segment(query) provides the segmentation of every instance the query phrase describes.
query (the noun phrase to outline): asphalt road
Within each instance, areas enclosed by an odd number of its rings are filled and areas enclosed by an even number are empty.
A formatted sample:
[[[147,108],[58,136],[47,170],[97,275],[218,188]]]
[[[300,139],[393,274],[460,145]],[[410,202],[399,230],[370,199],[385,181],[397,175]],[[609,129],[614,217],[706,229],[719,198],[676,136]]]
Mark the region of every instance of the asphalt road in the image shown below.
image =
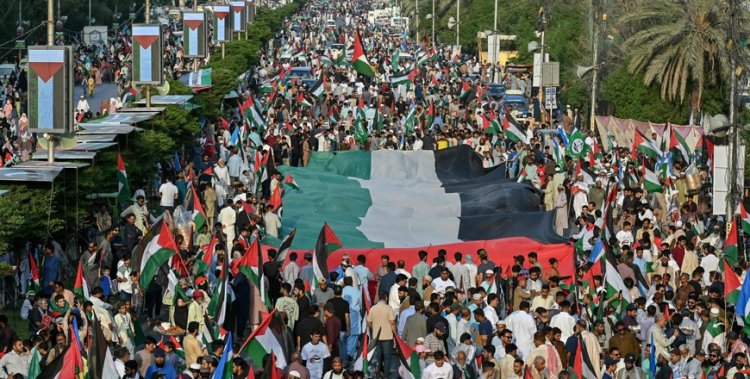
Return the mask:
[[[94,96],[87,97],[87,100],[92,111],[96,116],[96,113],[101,111],[101,101],[108,100],[113,97],[117,97],[117,85],[113,83],[104,83],[97,87],[94,92]],[[76,85],[74,91],[74,107],[83,93],[83,87],[80,85]]]

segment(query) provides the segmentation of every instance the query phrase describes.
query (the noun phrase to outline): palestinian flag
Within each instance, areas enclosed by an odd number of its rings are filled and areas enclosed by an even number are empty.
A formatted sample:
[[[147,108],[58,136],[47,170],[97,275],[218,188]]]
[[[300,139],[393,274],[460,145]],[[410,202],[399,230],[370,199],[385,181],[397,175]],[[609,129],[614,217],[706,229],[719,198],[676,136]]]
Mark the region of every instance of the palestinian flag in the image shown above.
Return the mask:
[[[329,107],[328,118],[330,126],[331,125],[336,125],[338,124],[338,120],[335,117],[333,107]]]
[[[402,72],[396,73],[391,77],[390,82],[391,86],[397,86],[402,84],[406,85],[414,83],[416,74],[416,70],[411,70],[408,72]]]
[[[284,350],[281,343],[272,330],[272,326],[281,322],[274,308],[269,314],[262,314],[262,320],[259,324],[248,337],[239,350],[240,354],[249,357],[255,365],[260,366],[264,356],[268,354],[273,354],[276,358],[275,366],[283,371],[287,366]]]
[[[39,273],[36,261],[31,251],[28,255],[30,274],[31,281],[30,284],[30,289],[37,292],[41,290]]]
[[[132,81],[136,84],[158,84],[162,82],[162,35],[160,25],[156,24],[136,24],[132,26],[132,41],[133,41],[131,58],[132,64]]]
[[[419,356],[417,352],[405,343],[399,336],[394,334],[394,338],[396,342],[398,352],[398,356],[400,363],[405,369],[400,371],[411,374],[411,377],[405,375],[404,379],[421,379],[421,368],[419,360]]]
[[[292,178],[291,174],[287,174],[287,175],[284,181],[284,184],[289,186],[293,188],[293,189],[300,190],[300,188],[296,181]]]
[[[70,48],[63,46],[28,46],[28,53],[28,113],[29,129],[42,129],[46,130],[54,128],[60,130],[70,127],[73,119],[70,115],[66,115],[73,103],[72,92],[67,83],[72,83],[72,78],[69,77],[72,71],[65,68],[69,56]]]
[[[399,69],[399,60],[401,48],[396,48],[391,58],[391,65],[393,72],[397,72]]]
[[[196,263],[198,266],[197,275],[202,275],[208,273],[210,267],[213,261],[213,257],[216,246],[218,243],[218,239],[216,235],[214,235],[208,245],[200,246],[201,252],[200,259],[196,259]]]
[[[364,76],[373,77],[376,75],[368,60],[363,48],[358,31],[355,35],[354,48],[354,52],[352,58],[352,65],[355,70]]]
[[[278,253],[276,259],[277,262],[282,263],[285,261],[288,254],[291,250],[291,246],[293,241],[296,234],[296,229],[293,229],[281,242],[278,249]]]
[[[83,270],[83,261],[79,260],[75,282],[73,292],[80,298],[78,299],[88,300],[90,296],[89,295],[89,291],[88,286],[82,274]]]
[[[739,206],[741,221],[741,225],[742,231],[746,234],[750,234],[750,214],[748,214],[747,210],[744,205],[744,204],[741,200]]]
[[[51,362],[41,372],[38,377],[44,379],[48,378],[57,379],[76,379],[84,370],[84,366],[81,351],[74,338],[68,338],[72,340],[66,348]],[[71,324],[68,336],[72,336],[76,333]]]
[[[505,110],[503,121],[503,131],[505,138],[506,138],[517,143],[520,142],[526,144],[528,143],[525,131],[521,127],[510,113],[508,109]]]
[[[201,11],[196,12],[192,11],[183,11],[183,36],[184,58],[203,58],[206,54],[206,30],[205,13]]]
[[[230,26],[230,19],[227,17],[230,12],[230,7],[226,5],[219,5],[217,4],[212,6],[213,16],[213,30],[214,44],[228,42],[232,40],[232,30]]]
[[[436,58],[437,56],[435,49],[434,48],[428,51],[423,51],[417,55],[417,66],[421,66],[430,61]]]
[[[212,378],[215,379],[233,379],[232,366],[233,351],[232,342],[232,333],[228,332],[226,338],[226,340],[224,349]]]
[[[147,235],[139,242],[139,246],[143,244],[143,249],[139,257],[137,246],[135,250],[133,262],[140,275],[139,283],[143,289],[148,288],[152,281],[159,271],[161,266],[168,262],[170,257],[178,253],[178,249],[168,225],[162,217],[151,229]]]
[[[557,244],[567,241],[553,233],[554,215],[539,211],[536,197],[519,196],[523,184],[512,183],[497,173],[486,173],[471,147],[462,146],[434,151],[339,151],[334,154],[312,154],[307,167],[289,167],[284,169],[284,175],[291,174],[303,191],[287,191],[284,195],[284,234],[297,227],[293,248],[299,249],[313,249],[319,236],[320,220],[328,220],[347,248],[378,248],[387,247],[414,248],[431,245],[505,239],[512,237],[528,237],[516,241],[515,246],[521,246],[534,240],[542,244]],[[340,194],[346,194],[346,204],[341,203]],[[515,245],[505,240],[507,246]],[[278,242],[267,242],[278,246]]]
[[[368,333],[363,333],[362,343],[360,347],[360,351],[358,352],[356,361],[354,363],[354,371],[362,371],[366,378],[369,372],[369,363],[372,359],[374,355],[376,349],[376,345],[369,346],[369,337]]]
[[[281,207],[282,203],[281,186],[277,185],[268,201],[268,205],[271,207],[271,211],[274,212],[278,210]]]
[[[458,99],[462,99],[466,98],[469,93],[471,92],[472,88],[472,86],[465,81],[462,80],[462,86],[460,94],[459,93]]]
[[[733,270],[727,259],[723,259],[724,276],[724,286],[726,297],[727,303],[737,304],[740,294],[742,283],[741,285],[740,279],[737,275]]]
[[[692,152],[687,143],[680,133],[674,130],[674,128],[670,126],[670,139],[669,148],[670,150],[676,148],[680,153],[684,161],[689,164],[691,162],[691,158]]]
[[[584,345],[582,340],[579,336],[576,346],[576,350],[568,371],[571,375],[571,379],[581,379],[596,378],[596,371],[593,366],[592,362],[587,350]]]
[[[322,67],[323,66],[329,66],[327,67],[333,66],[333,62],[334,63],[330,56],[328,54],[324,54],[319,57],[319,61]]]
[[[617,269],[617,259],[613,252],[607,251],[605,254],[605,265],[604,280],[607,293],[607,298],[610,299],[617,293],[621,294],[620,298],[610,303],[617,309],[624,308],[634,300],[629,290],[625,285],[622,277]]]
[[[263,82],[259,88],[259,92],[266,94],[271,93],[277,86],[277,79],[273,78]]]
[[[117,165],[118,197],[117,195],[118,203],[121,205],[125,204],[129,202],[132,196],[127,177],[126,169],[122,158],[122,154],[118,153],[117,161]]]
[[[738,265],[738,227],[737,218],[735,217],[730,225],[730,229],[727,234],[727,238],[725,242],[723,253],[725,260],[733,267]]]
[[[33,347],[30,353],[31,357],[28,370],[27,377],[29,379],[37,379],[41,372],[41,368],[40,363],[41,359],[40,354],[37,348]]]
[[[311,93],[317,98],[321,98],[325,93],[325,88],[327,84],[326,76],[322,74],[322,78],[318,80],[311,90]]]
[[[297,99],[297,103],[302,106],[308,107],[312,107],[312,103],[309,102],[304,95],[303,91],[302,93],[301,91]]]
[[[188,197],[187,211],[191,213],[192,220],[195,226],[195,231],[199,232],[206,223],[207,222],[207,218],[199,199],[196,191],[192,188],[188,191],[192,193]]]
[[[273,305],[266,289],[266,281],[263,276],[263,256],[260,242],[256,237],[240,259],[235,259],[232,261],[231,268],[234,275],[237,275],[238,272],[242,272],[259,290],[263,297],[264,302],[268,309],[272,308]]]
[[[222,274],[223,278],[219,284],[217,289],[213,294],[207,308],[208,314],[213,315],[217,325],[222,326],[226,320],[227,312],[228,312],[229,300],[227,287],[228,283],[228,275]],[[228,265],[223,266],[227,267]]]
[[[87,355],[87,362],[88,370],[86,374],[87,378],[95,379],[100,378],[118,378],[117,368],[115,366],[113,357],[108,344],[103,333],[102,326],[95,314],[91,323],[91,335]]]
[[[244,115],[245,120],[247,120],[252,128],[260,135],[264,133],[266,122],[262,116],[256,105],[254,105],[247,108]]]
[[[326,222],[320,232],[313,254],[312,260],[315,283],[317,283],[321,278],[327,280],[329,279],[329,272],[327,262],[329,255],[343,246],[343,244]]]
[[[635,152],[639,152],[644,155],[653,159],[656,160],[662,155],[662,153],[656,143],[642,135],[637,129],[634,133],[633,156],[635,158]]]
[[[429,102],[426,113],[428,117],[426,126],[429,130],[433,125],[436,114],[436,111],[434,105],[434,101],[431,99]],[[498,132],[500,130],[499,126],[498,128]]]
[[[648,193],[660,192],[664,191],[662,185],[661,186],[659,175],[655,172],[648,168],[644,164],[643,168],[644,176],[644,187]]]
[[[409,136],[413,135],[416,127],[416,117],[415,106],[416,105],[412,104],[406,116],[404,124],[405,128],[406,135]]]

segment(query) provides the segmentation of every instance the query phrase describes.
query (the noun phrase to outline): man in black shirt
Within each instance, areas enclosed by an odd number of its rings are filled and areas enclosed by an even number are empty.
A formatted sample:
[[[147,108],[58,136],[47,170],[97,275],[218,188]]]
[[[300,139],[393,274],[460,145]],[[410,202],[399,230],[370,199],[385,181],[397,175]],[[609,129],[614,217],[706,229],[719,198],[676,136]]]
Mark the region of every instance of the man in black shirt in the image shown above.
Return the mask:
[[[299,311],[300,316],[306,315],[310,312],[311,302],[309,298],[305,292],[304,284],[299,281],[295,283],[293,295],[295,296]]]
[[[295,324],[294,336],[299,350],[306,344],[311,341],[311,335],[316,331],[325,337],[326,333],[323,324],[320,320],[320,310],[316,305],[309,308],[308,311],[302,319]]]

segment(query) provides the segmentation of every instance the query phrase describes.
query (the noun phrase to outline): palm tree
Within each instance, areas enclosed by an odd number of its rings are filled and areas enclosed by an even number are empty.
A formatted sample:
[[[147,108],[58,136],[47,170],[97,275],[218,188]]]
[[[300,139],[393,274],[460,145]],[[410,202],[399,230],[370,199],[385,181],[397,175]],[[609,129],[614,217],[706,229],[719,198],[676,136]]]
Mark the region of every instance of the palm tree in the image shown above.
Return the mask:
[[[623,16],[621,21],[626,28],[637,31],[623,43],[622,50],[630,56],[628,68],[631,73],[643,73],[645,86],[657,82],[661,85],[661,99],[673,101],[679,98],[680,102],[684,101],[686,92],[690,91],[690,99],[694,109],[700,106],[702,92],[706,85],[714,85],[719,77],[728,78],[727,27],[729,16],[727,0],[650,0],[632,13]]]

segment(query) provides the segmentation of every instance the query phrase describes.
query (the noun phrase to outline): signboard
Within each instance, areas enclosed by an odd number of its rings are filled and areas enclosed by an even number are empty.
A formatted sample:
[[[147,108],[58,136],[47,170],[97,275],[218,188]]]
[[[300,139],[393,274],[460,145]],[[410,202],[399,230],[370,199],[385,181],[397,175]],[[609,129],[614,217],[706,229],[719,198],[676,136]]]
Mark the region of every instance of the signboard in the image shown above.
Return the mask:
[[[534,53],[533,58],[533,63],[532,86],[535,87],[540,87],[542,82],[542,65],[543,67],[542,57],[541,53]],[[549,54],[545,52],[545,62],[549,59]]]
[[[552,110],[557,108],[556,93],[556,88],[554,87],[547,87],[549,88],[545,88],[545,108],[548,110]]]
[[[28,109],[29,131],[39,133],[69,133],[73,131],[73,122],[74,118],[73,111],[74,106],[73,99],[73,52],[70,46],[29,46],[28,53],[29,76],[28,81]]]
[[[105,44],[107,41],[107,26],[86,26],[83,30],[83,35],[84,43],[88,45],[97,44]]]
[[[232,13],[231,12],[232,18],[232,32],[245,32],[247,23],[246,16],[246,8],[245,1],[232,1],[230,2]]]
[[[220,43],[227,42],[231,41],[232,32],[229,23],[230,7],[226,5],[213,5],[213,18],[214,32],[215,42]]]
[[[544,62],[542,65],[542,81],[541,85],[544,87],[559,87],[559,62]]]
[[[247,24],[251,24],[254,21],[255,17],[255,8],[254,1],[246,1],[246,18]]]
[[[15,43],[15,48],[18,49],[25,49],[26,47],[25,40],[16,40]]]
[[[497,64],[499,60],[499,36],[494,34],[487,37],[488,41],[488,50],[487,63]]]
[[[141,85],[158,85],[162,84],[162,69],[163,65],[162,58],[162,38],[160,25],[156,24],[133,24],[132,65],[133,63],[133,83]]]
[[[205,14],[204,12],[186,11],[183,14],[183,47],[186,58],[204,58],[206,55],[206,38],[207,38]]]

